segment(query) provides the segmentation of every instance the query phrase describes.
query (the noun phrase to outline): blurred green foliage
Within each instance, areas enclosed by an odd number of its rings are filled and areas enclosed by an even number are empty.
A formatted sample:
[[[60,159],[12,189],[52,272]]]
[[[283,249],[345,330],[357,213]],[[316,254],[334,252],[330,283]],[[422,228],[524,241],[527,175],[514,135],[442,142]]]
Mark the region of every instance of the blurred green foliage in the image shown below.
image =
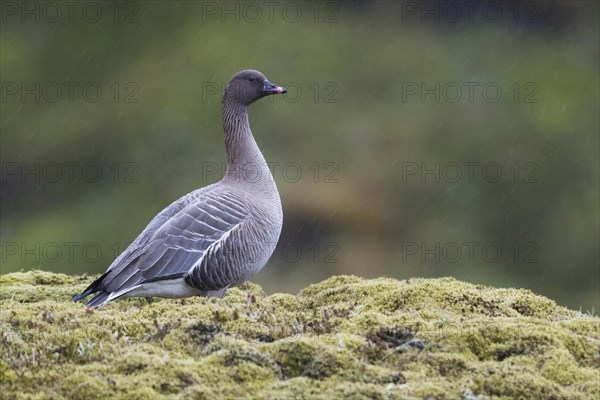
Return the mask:
[[[254,279],[269,291],[293,291],[334,274],[356,274],[366,277],[389,276],[397,278],[451,276],[471,282],[530,288],[571,307],[597,310],[599,299],[599,81],[598,4],[594,2],[529,2],[536,10],[503,7],[503,17],[494,22],[478,13],[450,24],[441,7],[438,20],[408,6],[423,6],[416,2],[344,3],[278,2],[271,17],[265,4],[257,1],[260,19],[236,2],[94,2],[101,13],[97,19],[80,13],[88,3],[79,3],[71,22],[64,8],[62,20],[52,22],[38,1],[40,20],[12,9],[3,9],[0,41],[2,198],[2,273],[35,268],[68,273],[100,273],[161,209],[185,193],[218,180],[225,157],[220,118],[220,89],[237,69],[261,69],[272,81],[290,87],[289,95],[262,101],[251,107],[252,130],[267,160],[272,162],[284,206],[284,231],[272,262]],[[468,85],[473,88],[473,102],[468,97]]]

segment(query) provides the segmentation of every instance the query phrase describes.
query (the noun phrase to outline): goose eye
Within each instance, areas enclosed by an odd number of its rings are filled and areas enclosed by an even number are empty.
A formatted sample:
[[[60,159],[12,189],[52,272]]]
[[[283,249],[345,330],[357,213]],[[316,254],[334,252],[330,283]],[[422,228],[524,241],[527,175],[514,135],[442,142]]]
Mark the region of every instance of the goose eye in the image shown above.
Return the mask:
[[[254,82],[257,80],[254,78],[249,78],[248,81],[253,83]]]

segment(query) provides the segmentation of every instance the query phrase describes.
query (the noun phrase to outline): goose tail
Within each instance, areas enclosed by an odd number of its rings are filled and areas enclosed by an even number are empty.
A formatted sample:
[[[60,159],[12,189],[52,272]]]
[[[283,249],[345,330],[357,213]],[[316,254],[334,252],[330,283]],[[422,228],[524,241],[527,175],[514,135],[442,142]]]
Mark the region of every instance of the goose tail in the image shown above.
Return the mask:
[[[111,271],[109,270],[93,282],[81,293],[73,297],[71,301],[76,302],[83,299],[91,294],[98,292],[102,290],[102,284],[104,279]]]

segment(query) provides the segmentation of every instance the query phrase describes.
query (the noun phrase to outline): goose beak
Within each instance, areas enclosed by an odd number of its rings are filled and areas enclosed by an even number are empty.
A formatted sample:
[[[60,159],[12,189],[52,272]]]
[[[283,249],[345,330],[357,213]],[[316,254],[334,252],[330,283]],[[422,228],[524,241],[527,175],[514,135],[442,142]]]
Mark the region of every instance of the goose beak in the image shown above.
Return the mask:
[[[287,90],[284,88],[276,85],[272,83],[267,80],[265,80],[263,88],[263,93],[266,95],[287,93]]]

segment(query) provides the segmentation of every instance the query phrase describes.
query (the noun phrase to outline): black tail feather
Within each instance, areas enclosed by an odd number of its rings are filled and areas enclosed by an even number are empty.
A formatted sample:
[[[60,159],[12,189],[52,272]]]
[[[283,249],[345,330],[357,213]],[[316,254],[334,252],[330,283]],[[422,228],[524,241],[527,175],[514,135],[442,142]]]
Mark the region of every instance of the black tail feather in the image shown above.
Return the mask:
[[[110,295],[111,294],[104,291],[102,291],[99,293],[86,303],[86,306],[92,308],[103,305],[106,301]]]
[[[111,271],[109,270],[92,283],[80,294],[73,297],[71,301],[76,302],[86,297],[91,294],[99,291],[102,290],[102,282],[104,279]]]

